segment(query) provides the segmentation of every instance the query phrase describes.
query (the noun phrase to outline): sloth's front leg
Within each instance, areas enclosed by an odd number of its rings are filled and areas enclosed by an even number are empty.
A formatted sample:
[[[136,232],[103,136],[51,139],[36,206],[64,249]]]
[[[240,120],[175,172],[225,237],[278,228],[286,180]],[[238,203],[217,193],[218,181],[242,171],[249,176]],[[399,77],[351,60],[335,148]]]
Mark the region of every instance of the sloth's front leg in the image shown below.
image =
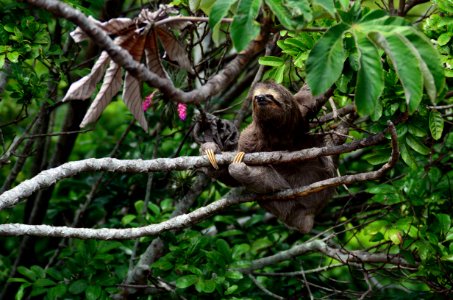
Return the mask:
[[[247,166],[242,160],[245,154],[244,152],[238,152],[233,161],[228,168],[229,174],[237,181],[247,188],[249,191],[262,194],[269,193],[290,188],[290,186],[286,180],[271,166]]]

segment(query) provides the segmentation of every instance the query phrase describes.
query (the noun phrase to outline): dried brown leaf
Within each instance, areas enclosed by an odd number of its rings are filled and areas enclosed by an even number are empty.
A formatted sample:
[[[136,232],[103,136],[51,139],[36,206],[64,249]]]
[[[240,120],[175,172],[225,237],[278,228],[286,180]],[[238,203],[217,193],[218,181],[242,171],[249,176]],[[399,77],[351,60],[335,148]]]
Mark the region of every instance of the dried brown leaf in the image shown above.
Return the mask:
[[[157,43],[157,39],[155,31],[153,31],[149,33],[147,40],[147,44],[145,48],[146,58],[146,62],[149,69],[151,71],[163,78],[169,78],[169,77],[167,73],[163,67],[160,57],[159,51]]]
[[[89,98],[95,90],[97,84],[102,77],[105,71],[106,66],[111,59],[105,51],[101,53],[101,54],[98,60],[97,60],[90,73],[77,81],[71,84],[71,85],[62,101],[66,101],[72,99],[76,99],[83,100]]]
[[[125,81],[123,89],[123,100],[135,118],[139,123],[142,128],[146,131],[148,130],[148,126],[142,106],[141,96],[140,89],[140,83],[137,79],[127,72],[126,71]]]
[[[123,88],[123,100],[135,118],[139,123],[142,128],[146,131],[148,130],[148,126],[142,106],[142,102],[140,88],[141,86],[139,81],[130,74],[131,73],[126,72],[124,85]],[[140,61],[143,55],[145,43],[147,38],[145,34],[134,37],[135,41],[132,41],[136,44],[131,48],[130,52],[133,57],[136,61]]]
[[[84,100],[90,97],[94,91],[96,87],[96,85],[100,80],[105,71],[107,64],[111,59],[105,51],[103,51],[93,67],[90,73],[77,81],[71,84],[71,85],[62,101],[65,101],[73,99]],[[129,49],[129,39],[133,38],[135,33],[130,31],[127,35],[117,37],[114,41],[115,44],[118,44],[124,48]]]
[[[97,20],[91,16],[88,16],[89,20],[105,31],[109,34],[116,34],[123,30],[128,28],[135,24],[133,20],[129,18],[118,18],[112,19],[106,22],[101,22]],[[78,26],[74,31],[70,32],[70,35],[76,43],[86,40],[89,38],[83,30]]]
[[[106,72],[103,83],[99,92],[89,108],[85,116],[80,125],[81,128],[85,127],[88,124],[93,122],[97,120],[103,111],[110,102],[114,95],[118,93],[121,88],[122,82],[122,75],[121,68],[115,62],[111,61],[109,67]]]
[[[187,70],[188,72],[193,73],[193,70],[190,63],[187,52],[183,45],[179,40],[175,38],[173,34],[163,27],[158,27],[154,30],[156,30],[158,37],[162,44],[168,56],[172,61],[176,61],[179,65],[181,67]]]

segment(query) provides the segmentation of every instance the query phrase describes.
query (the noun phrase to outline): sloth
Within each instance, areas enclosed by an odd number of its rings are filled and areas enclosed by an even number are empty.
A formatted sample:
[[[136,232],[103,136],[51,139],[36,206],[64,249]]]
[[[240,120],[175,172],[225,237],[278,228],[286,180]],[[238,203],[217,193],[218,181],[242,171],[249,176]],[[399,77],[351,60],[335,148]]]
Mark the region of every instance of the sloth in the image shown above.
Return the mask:
[[[286,88],[273,82],[262,82],[254,85],[250,94],[253,108],[253,122],[241,132],[237,145],[238,153],[230,165],[221,169],[215,161],[214,153],[219,153],[223,148],[217,143],[210,141],[202,144],[200,149],[202,153],[207,154],[211,163],[216,170],[208,170],[207,174],[229,185],[241,185],[251,192],[259,194],[268,194],[287,189],[292,189],[300,187],[335,176],[335,165],[332,157],[325,156],[310,160],[301,162],[259,166],[248,166],[242,160],[244,153],[276,151],[294,151],[314,147],[322,147],[327,142],[322,138],[308,134],[309,128],[308,115],[313,107],[315,99],[308,90],[303,90],[293,96]],[[327,203],[334,193],[334,188],[328,188],[313,194],[287,199],[264,200],[258,201],[259,205],[274,215],[290,228],[295,229],[302,233],[307,233],[312,229],[315,217]]]

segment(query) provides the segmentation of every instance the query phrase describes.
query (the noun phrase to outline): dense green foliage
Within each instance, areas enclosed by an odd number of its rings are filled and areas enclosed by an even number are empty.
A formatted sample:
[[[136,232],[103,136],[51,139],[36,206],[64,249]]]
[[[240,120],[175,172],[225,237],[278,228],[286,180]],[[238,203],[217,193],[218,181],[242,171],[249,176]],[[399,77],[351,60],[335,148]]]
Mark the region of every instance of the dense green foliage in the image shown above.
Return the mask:
[[[179,69],[169,60],[163,63],[176,87],[189,90],[223,69],[234,51],[242,51],[260,32],[262,19],[268,18],[276,41],[268,55],[262,54],[251,62],[230,88],[235,93],[220,93],[200,105],[207,111],[219,110],[223,118],[234,119],[250,86],[249,73],[254,75],[259,65],[265,66],[264,79],[271,79],[294,90],[306,81],[316,95],[334,86],[333,101],[338,109],[353,103],[359,114],[350,129],[348,141],[359,139],[384,130],[389,119],[396,124],[401,157],[397,165],[380,180],[337,188],[337,195],[317,218],[313,233],[305,235],[291,231],[253,202],[231,207],[184,230],[159,234],[160,253],[154,257],[149,273],[133,283],[143,299],[163,299],[183,297],[187,299],[268,299],[268,291],[286,298],[360,298],[432,298],[453,293],[453,132],[453,7],[450,0],[425,1],[401,1],[409,9],[379,7],[383,2],[337,0],[290,1],[264,0],[175,0],[171,2],[183,16],[208,16],[209,23],[195,23],[176,33],[198,66],[195,75]],[[118,95],[102,114],[97,124],[78,134],[52,134],[57,132],[77,130],[87,108],[86,101],[61,102],[70,84],[88,73],[99,50],[91,43],[75,44],[68,35],[76,26],[41,9],[11,0],[0,0],[0,180],[2,192],[42,171],[68,161],[112,156],[123,159],[146,159],[198,155],[198,149],[191,137],[195,105],[188,104],[188,119],[178,119],[177,104],[156,93],[146,114],[151,133],[145,133],[135,121]],[[25,223],[94,228],[125,228],[142,226],[167,220],[181,201],[191,193],[196,193],[191,211],[223,197],[231,188],[217,182],[209,182],[198,195],[194,184],[200,180],[195,170],[147,174],[87,173],[56,183],[55,187],[35,194],[19,205],[0,211],[0,223]],[[137,240],[109,241],[25,237],[0,237],[0,294],[19,299],[108,299],[122,290],[128,272],[155,237],[144,237]],[[239,271],[255,260],[276,254],[313,239],[316,235],[334,248],[400,255],[411,267],[379,263],[346,263],[315,251],[265,266],[251,274]],[[155,10],[159,3],[138,1],[105,1],[112,9],[105,8],[101,0],[64,1],[99,20],[122,16],[135,17],[143,6]],[[341,155],[339,167],[340,174],[354,174],[375,170],[388,161],[391,147],[384,144]],[[335,121],[315,128],[319,132],[335,129]],[[143,98],[156,90],[145,83],[142,90]],[[221,18],[232,18],[232,23],[221,22]],[[250,123],[250,115],[241,126]]]

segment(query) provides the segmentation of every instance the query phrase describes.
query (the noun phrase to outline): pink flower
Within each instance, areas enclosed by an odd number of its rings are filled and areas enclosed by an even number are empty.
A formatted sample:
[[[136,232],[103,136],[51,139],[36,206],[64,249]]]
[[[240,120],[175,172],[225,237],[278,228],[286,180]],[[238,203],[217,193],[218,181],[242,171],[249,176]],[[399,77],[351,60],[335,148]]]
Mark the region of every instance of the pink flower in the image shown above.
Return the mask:
[[[179,118],[183,121],[186,119],[187,115],[187,105],[182,103],[178,103],[177,110],[178,110],[178,114]]]
[[[144,101],[142,103],[142,107],[143,111],[147,111],[152,104],[152,102],[155,92],[154,92],[149,95],[145,97]]]

